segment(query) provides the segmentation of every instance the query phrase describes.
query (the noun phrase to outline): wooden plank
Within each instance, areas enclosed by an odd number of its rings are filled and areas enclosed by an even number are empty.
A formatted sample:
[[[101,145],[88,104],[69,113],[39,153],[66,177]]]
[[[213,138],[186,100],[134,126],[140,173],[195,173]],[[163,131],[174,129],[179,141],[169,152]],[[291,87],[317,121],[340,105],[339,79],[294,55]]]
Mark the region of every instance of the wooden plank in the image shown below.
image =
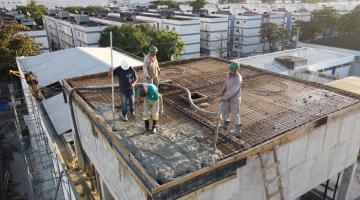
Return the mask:
[[[270,169],[275,167],[276,166],[280,165],[280,162],[278,161],[276,161],[272,163],[264,166],[262,169],[265,171],[269,170]]]
[[[268,199],[270,199],[277,195],[281,194],[283,190],[283,188],[280,188],[280,189],[268,195]]]

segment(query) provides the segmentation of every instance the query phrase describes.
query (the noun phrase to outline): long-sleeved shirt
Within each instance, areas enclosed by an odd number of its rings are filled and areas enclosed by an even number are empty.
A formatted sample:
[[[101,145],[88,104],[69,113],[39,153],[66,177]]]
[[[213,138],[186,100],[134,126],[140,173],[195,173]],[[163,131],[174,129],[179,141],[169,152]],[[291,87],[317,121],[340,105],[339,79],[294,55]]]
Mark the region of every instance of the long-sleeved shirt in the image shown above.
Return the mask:
[[[225,100],[240,99],[241,95],[241,90],[242,76],[237,72],[238,73],[234,76],[230,76],[230,74],[228,74],[225,80],[225,81],[222,92],[223,91],[224,92],[223,99]]]
[[[152,58],[151,57],[148,53],[144,58],[143,70],[145,77],[149,77],[152,78],[157,77],[160,70],[158,62],[156,57]]]

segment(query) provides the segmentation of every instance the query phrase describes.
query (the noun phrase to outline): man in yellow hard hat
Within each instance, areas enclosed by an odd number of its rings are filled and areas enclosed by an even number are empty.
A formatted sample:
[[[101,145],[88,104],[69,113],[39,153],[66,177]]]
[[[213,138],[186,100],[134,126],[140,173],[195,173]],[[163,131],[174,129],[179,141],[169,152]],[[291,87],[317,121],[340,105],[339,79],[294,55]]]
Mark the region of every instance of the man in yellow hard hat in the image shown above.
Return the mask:
[[[160,73],[160,69],[156,55],[158,51],[157,47],[155,46],[150,46],[149,51],[149,53],[145,56],[144,60],[143,71],[147,82],[150,83],[151,83],[158,87],[159,77],[158,77]]]
[[[240,135],[241,130],[240,115],[241,92],[242,77],[238,71],[240,67],[238,63],[234,62],[232,62],[229,66],[229,72],[226,76],[224,84],[222,90],[222,97],[221,101],[224,103],[224,107],[222,115],[223,117],[223,129],[227,129],[230,123],[231,122],[235,124],[235,128],[236,129],[231,132],[238,135]]]

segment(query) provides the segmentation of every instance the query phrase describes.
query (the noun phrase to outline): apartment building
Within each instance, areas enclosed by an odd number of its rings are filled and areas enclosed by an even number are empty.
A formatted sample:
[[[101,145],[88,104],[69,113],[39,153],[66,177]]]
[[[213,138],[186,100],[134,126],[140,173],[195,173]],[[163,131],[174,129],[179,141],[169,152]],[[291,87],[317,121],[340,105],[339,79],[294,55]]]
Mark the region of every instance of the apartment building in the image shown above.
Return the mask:
[[[38,43],[41,45],[40,48],[41,52],[44,53],[49,52],[49,45],[46,32],[45,30],[32,30],[28,31],[22,31],[17,34],[24,35],[26,35],[32,38]]]
[[[292,31],[295,25],[296,21],[302,21],[307,22],[311,20],[311,12],[305,11],[295,11],[293,12],[286,12],[285,14],[286,18],[285,16],[286,29],[290,31],[291,29]]]
[[[0,8],[6,9],[9,10],[15,9],[18,6],[25,5],[29,2],[26,0],[0,0]]]
[[[180,55],[181,59],[191,58],[195,58],[200,57],[200,19],[191,18],[176,16],[172,14],[166,13],[161,14],[155,13],[143,13],[141,14],[137,14],[135,18],[138,20],[154,23],[151,25],[155,28],[169,30],[178,33],[181,39],[185,43],[184,48]]]
[[[232,56],[245,56],[249,55],[253,53],[260,53],[268,50],[268,45],[262,40],[260,35],[261,27],[261,23],[272,23],[276,24],[281,27],[284,27],[284,14],[280,12],[276,12],[260,14],[256,13],[248,12],[247,13],[239,14],[232,18],[228,18],[231,20],[234,20],[234,22],[229,22],[229,29],[233,28],[233,31],[229,30],[229,35],[232,39],[229,40],[229,49]]]
[[[83,47],[90,46],[97,47],[101,32],[109,25],[98,22],[90,20],[88,15],[69,15],[69,13],[61,11],[58,15],[52,14],[44,15],[43,18],[44,28],[47,32],[49,44],[52,51],[62,49],[77,47]]]
[[[194,19],[200,19],[200,52],[201,56],[225,57],[227,56],[228,31],[228,25],[229,21],[227,15],[209,14],[207,10],[199,10],[202,13],[194,12],[198,14],[193,14],[188,15],[184,14],[177,14],[176,16],[189,18]]]

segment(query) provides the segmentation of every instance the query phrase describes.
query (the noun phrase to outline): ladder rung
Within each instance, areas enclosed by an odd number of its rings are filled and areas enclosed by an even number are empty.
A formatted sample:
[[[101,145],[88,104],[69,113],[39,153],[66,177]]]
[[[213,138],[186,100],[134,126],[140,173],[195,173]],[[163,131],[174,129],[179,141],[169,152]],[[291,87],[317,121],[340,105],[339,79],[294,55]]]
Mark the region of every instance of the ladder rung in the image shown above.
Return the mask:
[[[276,162],[266,165],[261,169],[264,171],[270,169],[276,166],[279,166],[280,164],[279,160],[278,162],[277,160]]]
[[[282,186],[281,188],[278,188],[280,189],[268,195],[268,199],[270,199],[279,194],[283,191],[283,190]]]
[[[269,179],[264,182],[265,186],[267,186],[278,179],[279,178],[281,177],[279,176],[275,176]]]

